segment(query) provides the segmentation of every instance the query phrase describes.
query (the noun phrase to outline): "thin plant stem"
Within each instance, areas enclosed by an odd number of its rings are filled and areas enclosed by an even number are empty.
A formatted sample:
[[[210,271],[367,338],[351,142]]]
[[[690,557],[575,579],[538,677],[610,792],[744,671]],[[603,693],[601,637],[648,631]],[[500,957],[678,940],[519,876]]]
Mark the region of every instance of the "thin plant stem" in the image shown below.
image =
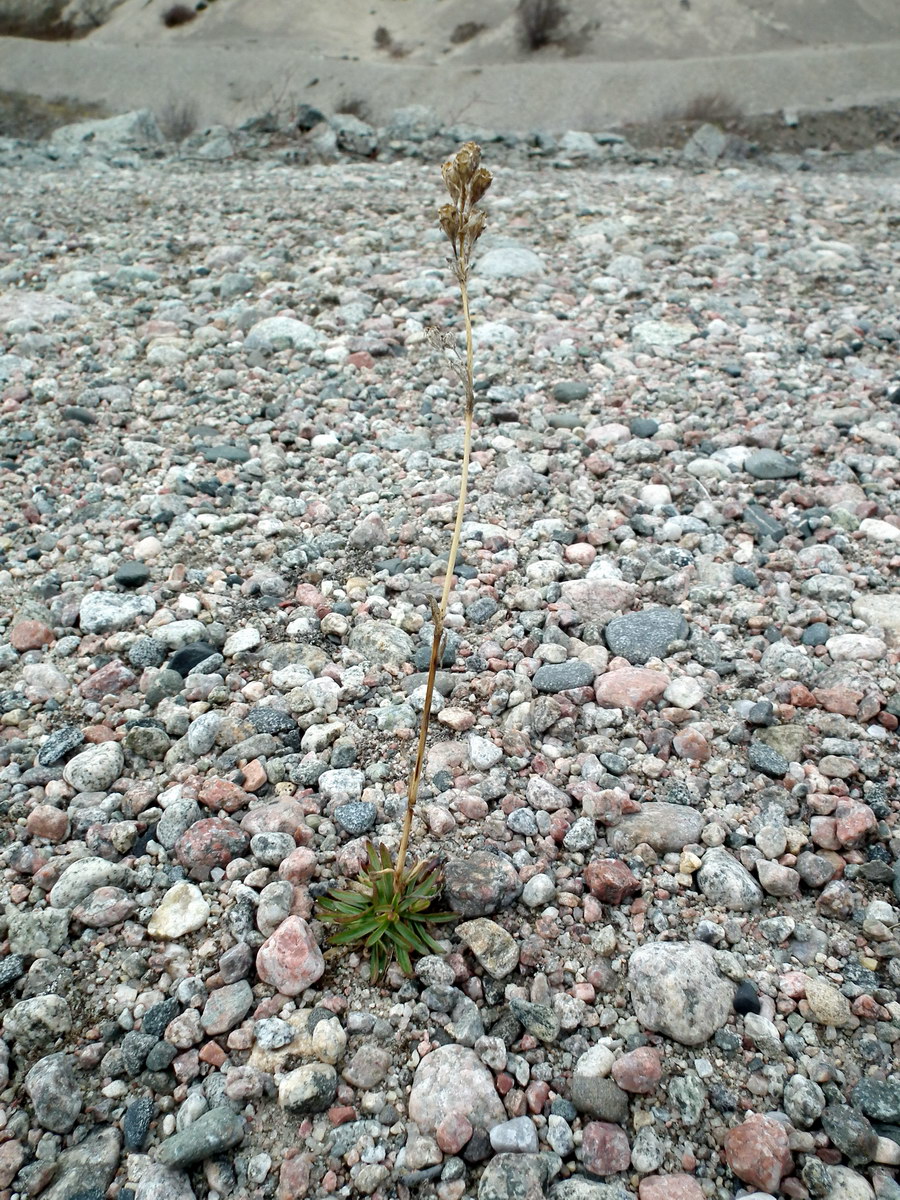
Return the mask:
[[[483,187],[474,197],[471,188],[472,172],[477,168],[481,150],[468,144],[461,153],[475,158],[456,194],[450,189],[456,203],[455,210],[450,207],[450,220],[458,222],[450,229],[444,226],[454,250],[453,266],[460,290],[466,345],[464,373],[465,407],[463,453],[458,501],[445,578],[439,603],[432,600],[432,616],[434,628],[423,709],[415,756],[407,788],[407,802],[394,872],[395,890],[400,890],[404,873],[414,813],[423,774],[432,703],[444,634],[444,627],[458,554],[467,495],[474,420],[474,358],[472,326],[468,290],[468,272],[469,254],[483,227],[483,214],[474,210],[473,205],[490,183],[490,173],[482,172]],[[445,164],[445,169],[462,161],[458,155],[455,163]]]

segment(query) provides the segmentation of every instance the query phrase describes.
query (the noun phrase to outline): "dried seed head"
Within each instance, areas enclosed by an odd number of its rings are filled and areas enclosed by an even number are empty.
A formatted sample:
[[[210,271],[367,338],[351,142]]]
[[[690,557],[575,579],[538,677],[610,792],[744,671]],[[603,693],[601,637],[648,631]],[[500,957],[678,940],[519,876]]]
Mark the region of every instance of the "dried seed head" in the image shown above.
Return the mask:
[[[458,211],[453,205],[445,204],[439,209],[439,218],[441,227],[444,232],[453,245],[456,246],[460,230],[460,217]]]
[[[482,197],[488,189],[492,181],[492,175],[490,171],[483,167],[479,167],[473,174],[469,187],[470,202],[475,205]]]
[[[453,203],[444,205],[439,212],[440,225],[453,246],[460,270],[466,270],[468,257],[475,242],[484,230],[486,221],[485,212],[474,207],[483,196],[492,182],[492,173],[480,165],[482,148],[473,142],[468,142],[460,148],[456,155],[442,164],[442,176]]]

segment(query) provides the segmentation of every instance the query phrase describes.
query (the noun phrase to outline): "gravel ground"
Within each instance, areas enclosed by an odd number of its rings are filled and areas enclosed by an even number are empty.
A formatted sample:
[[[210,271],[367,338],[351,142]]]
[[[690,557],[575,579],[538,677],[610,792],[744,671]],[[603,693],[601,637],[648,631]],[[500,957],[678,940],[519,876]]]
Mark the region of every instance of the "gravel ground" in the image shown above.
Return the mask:
[[[460,386],[430,330],[458,334],[458,303],[435,220],[441,160],[457,143],[417,124],[378,134],[346,117],[301,139],[214,130],[173,148],[158,142],[151,120],[128,117],[39,143],[0,142],[0,714],[2,830],[0,1200],[187,1200],[191,1197],[550,1197],[555,1200],[897,1199],[900,1138],[897,767],[900,527],[896,153],[728,158],[740,148],[707,132],[686,152],[638,153],[614,138],[506,139],[485,146],[495,179],[473,284],[478,402],[472,485],[414,847],[446,859],[445,899],[461,922],[439,928],[447,951],[371,987],[360,955],[328,952],[315,898],[358,868],[369,835],[395,848],[429,645],[428,601],[443,577],[461,454]]]

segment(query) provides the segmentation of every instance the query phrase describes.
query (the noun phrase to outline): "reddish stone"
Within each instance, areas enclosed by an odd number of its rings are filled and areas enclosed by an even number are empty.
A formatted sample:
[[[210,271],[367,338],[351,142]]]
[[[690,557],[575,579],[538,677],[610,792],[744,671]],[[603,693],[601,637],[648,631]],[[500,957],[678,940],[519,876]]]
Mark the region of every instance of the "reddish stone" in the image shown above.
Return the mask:
[[[276,1200],[304,1200],[308,1192],[310,1177],[310,1165],[306,1157],[297,1156],[285,1158],[280,1169],[276,1196]]]
[[[678,732],[673,739],[672,745],[676,754],[681,758],[696,762],[703,762],[708,760],[711,754],[709,745],[705,737],[696,730],[688,728]]]
[[[254,793],[260,790],[268,781],[265,765],[258,759],[253,759],[240,768],[243,776],[243,785],[245,792]]]
[[[230,814],[248,805],[250,797],[246,791],[231,781],[217,777],[211,777],[205,781],[199,792],[199,801],[207,807],[216,812],[223,811]]]
[[[704,1192],[695,1178],[685,1174],[676,1175],[655,1175],[644,1178],[639,1184],[638,1193],[639,1200],[705,1200]]]
[[[826,816],[813,816],[810,821],[810,835],[814,844],[828,850],[837,850],[841,844],[837,837],[835,818]]]
[[[536,1114],[542,1111],[549,1098],[550,1087],[545,1081],[532,1081],[526,1089],[525,1095],[527,1104],[529,1111]]]
[[[53,643],[55,639],[51,630],[44,624],[36,620],[23,620],[15,624],[11,629],[9,639],[14,649],[21,653],[32,650],[36,650]]]
[[[210,1041],[203,1046],[199,1053],[199,1060],[216,1068],[220,1068],[227,1059],[227,1055],[220,1045],[214,1041]]]
[[[728,1167],[742,1181],[767,1192],[773,1193],[777,1191],[782,1178],[793,1170],[793,1161],[789,1147],[788,1135],[784,1126],[772,1119],[761,1115],[750,1115],[741,1125],[729,1130],[724,1139],[724,1150]]]
[[[845,848],[858,846],[864,843],[867,838],[877,827],[877,819],[869,806],[860,802],[849,800],[842,800],[837,805],[835,811],[835,834],[840,846]]]
[[[871,1020],[882,1020],[886,1021],[890,1019],[888,1011],[875,1001],[872,996],[863,993],[852,1002],[851,1010],[854,1015],[862,1019]]]
[[[88,726],[83,732],[84,740],[86,744],[99,744],[113,740],[118,740],[116,732],[108,725],[97,724],[97,725]]]
[[[110,928],[120,924],[132,915],[138,904],[120,887],[106,886],[95,889],[73,911],[73,918],[89,928]]]
[[[435,1132],[435,1139],[440,1149],[446,1154],[456,1154],[468,1143],[474,1132],[472,1124],[463,1114],[456,1112],[451,1112],[438,1123]]]
[[[857,716],[859,704],[863,697],[863,693],[844,688],[817,688],[813,690],[813,695],[820,706],[827,712],[834,713],[853,718]]]
[[[5,1188],[9,1187],[25,1160],[26,1154],[25,1149],[19,1140],[11,1140],[0,1145],[0,1187]]]
[[[623,862],[616,860],[602,860],[588,864],[584,871],[584,881],[594,896],[604,903],[612,905],[621,905],[626,897],[636,894],[640,891],[640,882]]]
[[[371,354],[367,351],[359,351],[351,353],[348,357],[348,363],[360,369],[374,367],[375,361]]]
[[[294,884],[303,884],[313,877],[317,860],[315,852],[307,847],[298,847],[293,851],[280,863],[278,870],[279,876]]]
[[[202,881],[208,879],[211,870],[216,867],[223,868],[234,858],[242,856],[249,847],[249,836],[230,818],[214,817],[198,821],[177,839],[174,848],[175,858],[194,879]]]
[[[601,1121],[593,1121],[584,1126],[582,1142],[583,1164],[586,1171],[599,1176],[607,1176],[627,1170],[631,1164],[630,1147],[625,1130],[619,1125]]]
[[[796,707],[803,708],[815,708],[817,703],[814,695],[803,684],[796,684],[790,688],[789,697],[790,704]]]
[[[355,1108],[351,1105],[338,1105],[329,1109],[326,1115],[329,1121],[334,1128],[355,1119],[357,1114]]]
[[[270,832],[289,833],[300,843],[305,844],[312,838],[313,831],[305,824],[306,812],[301,804],[293,799],[284,799],[254,808],[242,818],[241,827],[252,836],[258,833]]]
[[[54,842],[64,841],[68,837],[69,829],[69,819],[67,813],[50,805],[38,805],[30,812],[26,822],[26,830],[30,835]]]
[[[641,667],[628,667],[606,673],[599,678],[595,686],[596,701],[602,707],[640,710],[648,703],[658,699],[664,692],[670,681],[666,674]]]
[[[118,659],[114,659],[91,675],[79,685],[79,691],[83,698],[100,702],[104,697],[120,694],[137,684],[137,676]]]
[[[260,947],[256,959],[257,973],[262,981],[269,984],[286,996],[295,996],[309,987],[321,977],[325,968],[324,958],[306,921],[299,916],[289,916]]]
[[[651,1094],[657,1089],[661,1076],[661,1058],[658,1050],[648,1046],[644,1046],[627,1053],[613,1063],[612,1076],[617,1085],[625,1091],[638,1094]]]

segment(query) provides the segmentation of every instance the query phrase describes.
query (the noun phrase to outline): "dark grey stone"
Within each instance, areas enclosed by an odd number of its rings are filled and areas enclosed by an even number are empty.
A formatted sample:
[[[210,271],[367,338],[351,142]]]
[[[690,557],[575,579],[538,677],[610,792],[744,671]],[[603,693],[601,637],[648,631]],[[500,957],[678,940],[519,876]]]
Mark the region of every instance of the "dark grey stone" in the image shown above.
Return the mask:
[[[142,1149],[147,1136],[154,1111],[153,1101],[148,1097],[141,1097],[128,1104],[123,1120],[123,1129],[125,1145],[128,1150],[138,1151]]]
[[[255,705],[248,711],[247,718],[257,732],[278,735],[294,732],[298,729],[296,720],[288,713],[276,708]]]
[[[150,570],[143,562],[135,561],[129,561],[122,564],[116,571],[114,575],[115,582],[124,587],[137,588],[146,582],[150,577]]]
[[[808,646],[813,646],[824,645],[831,635],[831,629],[825,622],[814,622],[805,628],[801,635],[801,643]]]
[[[590,386],[584,382],[576,381],[564,381],[555,385],[553,391],[553,398],[562,403],[574,403],[585,399],[590,393]]]
[[[19,954],[9,954],[0,958],[0,989],[9,987],[25,974],[25,958]]]
[[[591,1118],[618,1124],[623,1122],[627,1119],[629,1107],[628,1094],[624,1091],[610,1078],[580,1074],[576,1071],[571,1082],[570,1093],[571,1100],[577,1110]]]
[[[767,510],[756,504],[749,504],[743,513],[744,521],[752,527],[754,531],[762,537],[768,537],[777,542],[783,539],[787,531],[784,525],[772,516]]]
[[[689,635],[689,626],[683,615],[679,611],[663,608],[654,608],[617,617],[608,623],[604,632],[606,643],[612,653],[621,656],[634,665],[642,665],[652,658],[663,658],[673,642],[686,639]]]
[[[761,449],[750,455],[745,463],[745,470],[756,479],[765,480],[776,480],[792,478],[800,475],[800,467],[795,461],[773,449]]]
[[[181,1011],[181,1006],[177,1000],[171,997],[152,1006],[147,1010],[142,1019],[141,1032],[153,1036],[158,1039],[162,1037],[163,1032],[168,1025]]]
[[[556,693],[576,688],[590,686],[594,683],[595,670],[589,663],[576,659],[557,664],[545,664],[538,668],[531,681],[538,691],[548,693]]]
[[[512,998],[509,1003],[511,1013],[527,1032],[542,1041],[549,1043],[555,1041],[560,1031],[560,1022],[553,1010],[548,1005],[538,1004],[516,998]]]
[[[167,670],[177,672],[181,677],[186,677],[192,669],[208,659],[218,654],[217,648],[205,642],[197,642],[184,646],[173,655],[168,664]]]
[[[824,1110],[821,1117],[823,1129],[834,1146],[855,1166],[872,1161],[876,1152],[878,1136],[868,1119],[860,1112],[848,1105],[829,1105]]]
[[[149,636],[140,636],[129,648],[127,654],[129,663],[133,666],[141,668],[160,666],[164,662],[167,651],[163,643]]]
[[[55,765],[64,759],[66,755],[83,743],[84,736],[81,730],[75,726],[69,725],[53,732],[42,746],[37,756],[37,761],[41,766],[48,767]]]
[[[853,1090],[851,1098],[854,1104],[871,1120],[893,1124],[900,1124],[900,1082],[865,1078]]]
[[[755,741],[750,744],[748,756],[750,767],[773,778],[784,778],[790,766],[789,761],[776,750],[762,742]]]

